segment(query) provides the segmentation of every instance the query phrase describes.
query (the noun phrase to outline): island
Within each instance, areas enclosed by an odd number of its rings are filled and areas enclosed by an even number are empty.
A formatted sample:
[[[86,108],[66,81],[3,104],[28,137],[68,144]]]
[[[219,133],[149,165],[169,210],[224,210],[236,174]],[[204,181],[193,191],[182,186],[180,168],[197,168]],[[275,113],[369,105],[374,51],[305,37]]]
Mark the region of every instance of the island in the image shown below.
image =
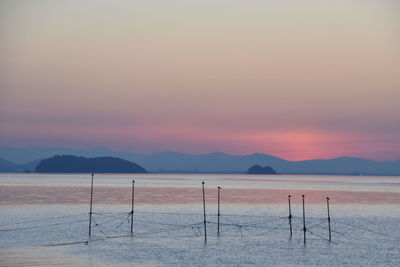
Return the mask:
[[[247,174],[277,174],[275,170],[272,168],[268,166],[264,167],[262,167],[258,165],[253,165],[248,169]]]
[[[50,158],[42,160],[36,167],[36,172],[41,173],[148,173],[144,168],[137,164],[129,161],[114,157],[100,157],[90,158],[80,157],[69,155],[57,155]]]

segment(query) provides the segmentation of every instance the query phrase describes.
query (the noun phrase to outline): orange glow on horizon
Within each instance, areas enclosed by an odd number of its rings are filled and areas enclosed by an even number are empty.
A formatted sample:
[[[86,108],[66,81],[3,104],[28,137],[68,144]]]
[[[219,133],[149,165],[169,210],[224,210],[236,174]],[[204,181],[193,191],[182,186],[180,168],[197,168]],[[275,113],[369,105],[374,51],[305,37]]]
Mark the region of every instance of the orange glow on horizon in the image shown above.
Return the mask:
[[[58,146],[59,142],[71,147],[82,148],[106,147],[116,151],[129,151],[146,154],[164,151],[173,151],[192,154],[203,154],[215,152],[222,152],[234,155],[243,155],[257,153],[264,153],[279,157],[286,160],[296,161],[314,159],[325,159],[346,156],[363,157],[372,151],[378,154],[387,151],[396,151],[397,147],[393,147],[389,142],[385,147],[380,143],[374,144],[373,140],[374,136],[360,136],[356,134],[314,130],[305,130],[299,131],[289,129],[276,131],[268,130],[258,133],[243,131],[232,132],[228,129],[199,126],[195,128],[177,124],[140,127],[129,126],[121,127],[111,127],[105,128],[100,126],[64,125],[56,127],[42,127],[32,130],[29,124],[23,126],[19,125],[3,130],[3,134],[15,138],[22,137],[26,131],[30,131],[31,137],[30,141],[38,143],[46,141],[51,146]],[[363,146],[367,141],[369,146]]]

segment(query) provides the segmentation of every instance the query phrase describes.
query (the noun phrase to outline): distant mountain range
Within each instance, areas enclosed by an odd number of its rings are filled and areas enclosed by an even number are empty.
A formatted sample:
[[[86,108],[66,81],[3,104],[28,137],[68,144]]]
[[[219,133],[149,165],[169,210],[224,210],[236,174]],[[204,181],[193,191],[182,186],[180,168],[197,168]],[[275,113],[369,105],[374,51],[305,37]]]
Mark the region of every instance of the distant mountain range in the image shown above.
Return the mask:
[[[28,162],[24,164],[17,164],[0,158],[0,172],[33,172],[41,160],[37,160]]]
[[[0,167],[0,171],[7,172],[14,172],[33,171],[40,160],[48,158],[56,155],[71,155],[87,157],[99,157],[108,156],[121,158],[135,163],[145,168],[148,172],[169,173],[246,173],[249,168],[256,164],[262,166],[270,166],[280,174],[324,174],[367,175],[400,175],[400,161],[387,161],[379,162],[357,158],[343,157],[332,159],[321,160],[289,161],[281,159],[277,157],[265,154],[256,154],[236,156],[218,152],[214,153],[198,155],[180,153],[176,152],[163,152],[146,155],[129,152],[117,152],[104,148],[98,148],[90,150],[84,150],[65,148],[56,148],[34,147],[18,148],[0,147]]]

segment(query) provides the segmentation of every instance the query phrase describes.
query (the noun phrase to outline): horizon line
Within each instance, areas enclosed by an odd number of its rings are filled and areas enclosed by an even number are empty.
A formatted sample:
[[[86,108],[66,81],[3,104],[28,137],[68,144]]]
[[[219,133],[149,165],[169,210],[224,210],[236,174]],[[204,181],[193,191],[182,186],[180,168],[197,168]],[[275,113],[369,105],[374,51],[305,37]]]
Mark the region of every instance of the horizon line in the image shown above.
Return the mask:
[[[274,157],[283,160],[290,162],[299,162],[315,160],[331,160],[345,158],[358,159],[371,161],[376,162],[381,162],[400,161],[400,159],[380,160],[371,159],[362,157],[345,155],[336,157],[328,158],[312,158],[300,160],[289,160],[282,157],[276,156],[275,155],[262,152],[257,152],[241,154],[234,154],[218,151],[211,152],[205,153],[194,153],[182,152],[170,150],[164,150],[155,152],[145,153],[136,152],[128,150],[114,150],[103,146],[99,146],[92,148],[80,148],[60,146],[22,146],[18,147],[12,146],[7,146],[1,145],[0,148],[13,149],[25,149],[29,148],[44,149],[63,149],[80,150],[90,152],[88,151],[103,150],[108,150],[113,153],[129,153],[142,155],[147,156],[156,154],[167,153],[173,153],[187,155],[197,156],[217,154],[222,154],[232,156],[243,156],[262,155]]]

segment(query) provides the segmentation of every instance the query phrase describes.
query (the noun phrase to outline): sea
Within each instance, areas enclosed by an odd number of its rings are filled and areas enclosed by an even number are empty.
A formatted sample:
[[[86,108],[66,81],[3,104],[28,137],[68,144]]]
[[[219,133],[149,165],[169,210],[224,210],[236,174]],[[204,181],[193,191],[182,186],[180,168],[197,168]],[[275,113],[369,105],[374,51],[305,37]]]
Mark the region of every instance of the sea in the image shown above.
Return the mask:
[[[273,175],[151,174],[93,174],[78,174],[2,173],[0,177],[0,266],[369,266],[400,266],[400,176]]]

